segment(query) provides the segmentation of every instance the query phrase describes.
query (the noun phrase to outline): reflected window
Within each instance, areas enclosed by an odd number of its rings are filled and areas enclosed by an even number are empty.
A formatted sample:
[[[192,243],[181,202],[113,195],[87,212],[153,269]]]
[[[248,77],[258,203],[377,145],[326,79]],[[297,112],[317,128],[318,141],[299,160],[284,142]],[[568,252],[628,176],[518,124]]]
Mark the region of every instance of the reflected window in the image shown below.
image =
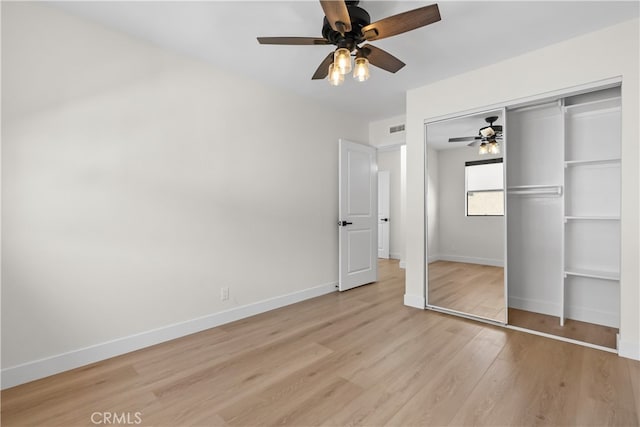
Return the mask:
[[[466,216],[504,216],[504,182],[503,159],[499,158],[476,161],[465,162]]]

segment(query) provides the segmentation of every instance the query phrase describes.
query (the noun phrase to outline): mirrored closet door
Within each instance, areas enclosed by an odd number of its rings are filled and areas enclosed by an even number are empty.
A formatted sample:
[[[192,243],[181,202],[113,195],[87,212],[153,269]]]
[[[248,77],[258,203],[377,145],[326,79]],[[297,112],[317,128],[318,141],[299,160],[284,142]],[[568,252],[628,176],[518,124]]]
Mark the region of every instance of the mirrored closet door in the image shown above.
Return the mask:
[[[427,174],[426,178],[427,242],[427,305],[432,308],[468,315],[502,323],[506,322],[505,276],[504,271],[505,243],[505,171],[503,159],[506,139],[505,114],[503,109],[451,119],[427,123],[426,128]]]

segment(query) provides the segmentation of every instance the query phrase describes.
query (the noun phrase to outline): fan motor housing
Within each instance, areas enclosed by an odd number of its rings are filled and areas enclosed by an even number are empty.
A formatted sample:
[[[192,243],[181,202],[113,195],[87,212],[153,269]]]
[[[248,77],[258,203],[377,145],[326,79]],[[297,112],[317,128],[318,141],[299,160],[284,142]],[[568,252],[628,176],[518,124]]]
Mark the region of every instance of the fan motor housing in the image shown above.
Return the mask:
[[[351,21],[351,31],[343,35],[332,29],[326,17],[323,19],[322,36],[332,44],[352,50],[360,43],[365,40],[362,34],[362,28],[370,24],[371,20],[370,16],[367,11],[355,5],[352,5],[347,2],[347,6]]]

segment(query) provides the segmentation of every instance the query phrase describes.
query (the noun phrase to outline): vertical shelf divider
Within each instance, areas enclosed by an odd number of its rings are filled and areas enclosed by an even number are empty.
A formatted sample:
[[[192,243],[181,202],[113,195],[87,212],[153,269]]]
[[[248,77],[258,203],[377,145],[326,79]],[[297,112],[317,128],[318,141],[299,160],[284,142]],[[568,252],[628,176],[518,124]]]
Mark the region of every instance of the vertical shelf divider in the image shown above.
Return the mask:
[[[564,326],[565,318],[565,301],[566,275],[565,273],[566,269],[565,263],[566,263],[565,243],[566,229],[567,225],[564,219],[566,214],[566,202],[567,198],[566,191],[566,173],[565,162],[567,158],[567,111],[564,98],[563,98],[558,101],[562,114],[562,126],[563,154],[561,159],[560,159],[563,172],[562,177],[562,186],[563,190],[562,199],[562,212],[560,220],[562,221],[561,252],[561,267],[560,290],[560,326]]]

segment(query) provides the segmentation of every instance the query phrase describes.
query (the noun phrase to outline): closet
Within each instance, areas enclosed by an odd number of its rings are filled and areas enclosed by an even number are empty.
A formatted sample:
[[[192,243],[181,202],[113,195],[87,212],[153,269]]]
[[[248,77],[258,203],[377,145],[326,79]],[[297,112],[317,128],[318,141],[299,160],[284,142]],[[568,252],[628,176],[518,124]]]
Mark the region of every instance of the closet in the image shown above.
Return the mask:
[[[507,252],[506,256],[508,292],[509,324],[586,342],[603,347],[616,348],[616,333],[619,326],[620,282],[621,107],[620,88],[616,87],[557,99],[507,110],[507,127],[506,186]]]

